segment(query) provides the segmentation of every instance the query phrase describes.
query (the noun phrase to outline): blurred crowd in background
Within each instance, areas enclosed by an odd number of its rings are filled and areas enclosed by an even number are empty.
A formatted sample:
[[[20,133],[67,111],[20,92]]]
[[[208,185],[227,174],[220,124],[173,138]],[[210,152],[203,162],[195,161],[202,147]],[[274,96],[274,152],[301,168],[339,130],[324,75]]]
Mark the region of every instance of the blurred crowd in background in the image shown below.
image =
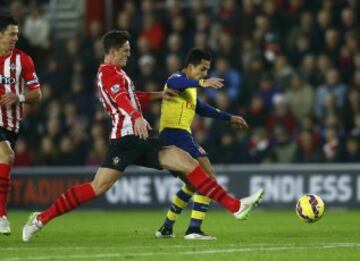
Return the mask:
[[[199,90],[200,97],[218,108],[244,117],[250,125],[250,130],[236,130],[227,122],[196,117],[193,126],[194,136],[209,154],[212,163],[271,163],[360,162],[360,1],[354,0],[241,0],[221,0],[217,5],[208,5],[207,1],[195,0],[186,5],[181,1],[125,1],[115,1],[113,29],[128,30],[131,34],[132,55],[125,70],[132,78],[138,90],[161,91],[166,80],[171,74],[181,69],[187,51],[194,46],[209,50],[213,57],[210,75],[225,78],[225,87],[219,91],[204,89]],[[51,26],[41,5],[12,0],[8,10],[20,21],[21,37],[17,46],[27,52],[33,57],[42,86],[43,100],[39,105],[28,107],[22,130],[16,145],[16,166],[53,165],[99,165],[106,152],[110,123],[109,118],[98,102],[95,81],[97,69],[103,58],[101,37],[105,30],[104,24],[96,20],[92,21],[88,32],[61,42],[53,40]],[[160,110],[160,102],[143,106],[145,117],[154,128],[153,135],[157,135]]]

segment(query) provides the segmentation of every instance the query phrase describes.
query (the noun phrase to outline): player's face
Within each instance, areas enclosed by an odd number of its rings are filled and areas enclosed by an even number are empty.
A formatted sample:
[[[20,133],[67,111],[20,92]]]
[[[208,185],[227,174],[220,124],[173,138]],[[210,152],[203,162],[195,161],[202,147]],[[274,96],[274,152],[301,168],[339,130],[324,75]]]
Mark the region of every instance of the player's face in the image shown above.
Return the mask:
[[[193,66],[192,73],[192,78],[196,80],[198,80],[202,79],[206,77],[210,68],[210,61],[204,59],[200,61],[202,62],[196,66]]]
[[[130,54],[131,47],[130,49],[130,44],[128,41],[124,43],[121,48],[117,49],[114,54],[116,63],[122,67],[124,67],[127,63],[128,57],[129,57],[131,53]]]
[[[17,25],[10,25],[2,32],[0,32],[0,46],[5,50],[11,50],[15,48],[15,45],[18,39],[18,36],[19,30]]]

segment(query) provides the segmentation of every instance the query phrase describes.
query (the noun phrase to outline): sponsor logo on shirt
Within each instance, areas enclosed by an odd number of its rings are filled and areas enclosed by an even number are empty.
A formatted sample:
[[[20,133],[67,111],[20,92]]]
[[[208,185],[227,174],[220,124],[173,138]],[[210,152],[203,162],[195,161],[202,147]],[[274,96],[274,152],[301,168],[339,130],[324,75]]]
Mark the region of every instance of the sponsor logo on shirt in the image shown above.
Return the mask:
[[[0,84],[14,84],[16,83],[16,79],[13,77],[6,77],[0,74]]]

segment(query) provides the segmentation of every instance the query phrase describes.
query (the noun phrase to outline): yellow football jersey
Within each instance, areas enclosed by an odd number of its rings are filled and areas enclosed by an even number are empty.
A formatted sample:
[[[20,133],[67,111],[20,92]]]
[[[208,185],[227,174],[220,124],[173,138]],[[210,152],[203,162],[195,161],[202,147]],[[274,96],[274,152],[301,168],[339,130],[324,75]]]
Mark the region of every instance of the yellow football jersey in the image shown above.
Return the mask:
[[[160,132],[165,128],[171,128],[182,129],[187,131],[191,134],[191,127],[195,112],[197,100],[197,87],[188,87],[179,93],[179,96],[174,97],[170,100],[162,100],[160,122]],[[166,83],[165,85],[164,90],[168,88]]]

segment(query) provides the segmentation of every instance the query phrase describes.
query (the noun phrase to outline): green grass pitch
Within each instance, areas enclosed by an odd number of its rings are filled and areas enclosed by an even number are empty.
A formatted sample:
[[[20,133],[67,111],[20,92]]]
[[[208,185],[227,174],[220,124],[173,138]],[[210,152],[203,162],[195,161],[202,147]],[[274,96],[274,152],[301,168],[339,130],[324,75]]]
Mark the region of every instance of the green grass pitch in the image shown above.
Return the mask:
[[[189,212],[185,212],[181,215],[175,228],[177,237],[173,239],[154,239],[154,232],[161,224],[166,211],[76,211],[59,218],[46,226],[32,241],[24,244],[21,240],[21,229],[29,213],[10,211],[9,215],[13,232],[11,236],[0,236],[0,260],[12,261],[35,260],[169,260],[207,260],[259,260],[263,261],[274,260],[360,260],[360,211],[328,211],[319,223],[307,224],[299,220],[293,211],[254,211],[246,222],[240,222],[224,211],[213,210],[208,213],[203,229],[207,232],[218,237],[217,241],[187,241],[182,238],[189,219]]]

